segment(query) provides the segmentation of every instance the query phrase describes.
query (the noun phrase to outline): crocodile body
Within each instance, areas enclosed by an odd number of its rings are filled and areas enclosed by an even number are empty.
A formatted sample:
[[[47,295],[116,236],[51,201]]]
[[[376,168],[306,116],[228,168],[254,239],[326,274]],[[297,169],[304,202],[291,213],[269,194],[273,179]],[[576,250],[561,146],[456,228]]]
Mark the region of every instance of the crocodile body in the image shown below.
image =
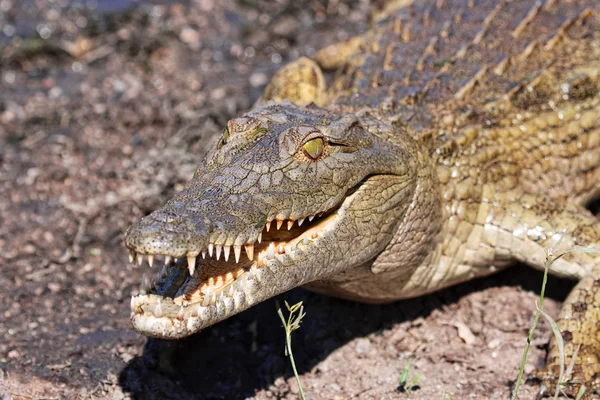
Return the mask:
[[[125,238],[133,260],[164,254],[166,266],[153,282],[147,282],[141,294],[132,298],[132,320],[135,328],[146,335],[170,338],[186,336],[275,295],[301,285],[320,292],[365,302],[382,303],[419,295],[490,273],[517,261],[544,269],[547,250],[560,241],[560,251],[576,245],[600,249],[600,223],[584,206],[600,194],[600,4],[595,1],[451,1],[437,0],[391,6],[376,17],[373,28],[363,35],[320,51],[311,59],[302,58],[279,71],[268,86],[261,102],[249,113],[228,123],[220,142],[197,171],[192,181],[162,208],[136,222]],[[592,252],[569,253],[554,262],[551,273],[580,280],[565,304],[558,322],[563,332],[567,364],[575,352],[577,357],[567,391],[585,384],[589,394],[600,386],[600,258]],[[561,360],[553,343],[546,372],[541,374],[548,389],[555,385]]]

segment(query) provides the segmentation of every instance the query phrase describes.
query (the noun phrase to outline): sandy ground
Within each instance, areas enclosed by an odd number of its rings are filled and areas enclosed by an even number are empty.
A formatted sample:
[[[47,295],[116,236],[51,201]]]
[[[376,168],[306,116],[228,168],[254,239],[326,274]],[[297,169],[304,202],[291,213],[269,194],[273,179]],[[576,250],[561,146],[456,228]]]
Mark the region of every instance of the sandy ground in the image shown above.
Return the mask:
[[[86,2],[87,8],[73,2],[0,0],[0,399],[272,399],[297,399],[298,389],[283,350],[283,331],[275,310],[285,299],[291,303],[303,300],[308,314],[292,342],[303,385],[310,399],[468,399],[507,398],[515,380],[543,275],[523,266],[420,298],[384,306],[371,306],[338,300],[296,289],[182,341],[149,340],[129,329],[129,295],[138,287],[143,271],[128,264],[122,234],[135,219],[153,210],[183,186],[228,119],[250,108],[274,71],[284,63],[367,29],[372,2],[347,0],[229,0],[141,4],[114,0]],[[544,322],[536,332],[526,371],[542,365],[551,331]],[[551,279],[545,308],[554,317],[573,282]],[[397,387],[407,360],[412,360],[410,375],[422,375],[418,385],[406,393]],[[537,388],[526,384],[520,398],[534,398]]]

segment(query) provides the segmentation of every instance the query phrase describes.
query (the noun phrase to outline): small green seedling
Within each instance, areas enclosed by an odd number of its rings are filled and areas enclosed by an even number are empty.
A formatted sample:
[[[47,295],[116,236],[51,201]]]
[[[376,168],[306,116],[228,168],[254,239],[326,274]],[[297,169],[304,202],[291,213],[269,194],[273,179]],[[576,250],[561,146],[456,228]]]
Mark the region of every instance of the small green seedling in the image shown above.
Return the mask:
[[[283,324],[285,332],[285,355],[289,356],[292,367],[298,386],[301,398],[306,400],[306,398],[302,388],[300,380],[296,367],[292,351],[291,338],[292,331],[299,329],[302,318],[306,315],[303,310],[302,301],[292,306],[291,306],[285,301],[286,308],[290,312],[286,321],[280,307],[277,312]]]
[[[566,230],[558,241],[555,246],[546,250],[545,265],[540,296],[536,305],[536,312],[534,316],[534,320],[529,332],[521,361],[520,369],[512,395],[511,400],[518,400],[518,393],[524,372],[525,363],[533,335],[538,323],[540,316],[546,318],[550,324],[553,333],[559,350],[560,364],[560,368],[558,382],[554,395],[554,399],[556,400],[564,387],[568,384],[565,377],[570,375],[579,349],[578,347],[572,356],[571,364],[567,366],[565,374],[565,363],[564,342],[559,328],[556,322],[546,313],[542,310],[544,299],[548,273],[554,262],[567,254],[576,252],[583,253],[600,253],[599,249],[580,247],[582,246],[575,246],[563,252],[557,254],[557,250],[566,234]],[[585,393],[586,389],[582,384],[576,396],[576,400],[581,399]]]
[[[415,360],[405,360],[405,365],[400,375],[399,381],[399,385],[397,389],[401,392],[405,392],[409,394],[414,390],[420,389],[418,385],[422,377],[422,374],[412,375],[410,373],[410,368]]]
[[[447,395],[449,400],[453,400],[453,395],[449,392],[447,390],[444,390],[443,394],[442,392],[442,400],[445,400]]]

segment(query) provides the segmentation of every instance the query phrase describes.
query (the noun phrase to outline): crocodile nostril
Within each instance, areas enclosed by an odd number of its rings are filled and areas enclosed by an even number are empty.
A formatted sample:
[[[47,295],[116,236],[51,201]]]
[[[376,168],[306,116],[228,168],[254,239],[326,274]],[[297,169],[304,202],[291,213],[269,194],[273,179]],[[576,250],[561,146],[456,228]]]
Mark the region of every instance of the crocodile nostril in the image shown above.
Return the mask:
[[[178,217],[175,213],[164,211],[158,211],[160,212],[155,212],[151,214],[151,218],[155,221],[165,223],[171,223],[175,222],[178,218]]]

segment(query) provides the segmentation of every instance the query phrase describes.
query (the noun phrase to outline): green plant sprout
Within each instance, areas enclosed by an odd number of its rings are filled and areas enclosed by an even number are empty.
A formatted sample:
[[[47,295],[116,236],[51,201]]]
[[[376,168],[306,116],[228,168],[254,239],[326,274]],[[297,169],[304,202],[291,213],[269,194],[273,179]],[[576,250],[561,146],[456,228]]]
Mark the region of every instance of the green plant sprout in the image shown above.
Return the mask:
[[[289,357],[302,400],[306,400],[306,398],[302,388],[300,380],[295,363],[292,350],[291,338],[292,332],[300,328],[301,319],[306,315],[303,308],[302,301],[291,306],[285,300],[284,302],[289,313],[287,320],[286,320],[280,307],[277,312],[283,324],[285,332],[285,355]]]
[[[417,387],[423,375],[421,374],[414,375],[410,375],[410,368],[413,364],[414,360],[409,359],[405,361],[405,365],[400,375],[399,382],[398,390],[410,394],[413,389]]]
[[[555,254],[561,243],[566,233],[565,231],[554,247],[549,248],[545,251],[546,255],[545,259],[543,280],[540,292],[540,296],[536,305],[536,311],[533,323],[529,331],[515,387],[510,400],[516,400],[524,372],[525,365],[533,334],[537,326],[540,316],[542,316],[549,322],[558,347],[560,360],[560,368],[558,381],[553,399],[557,400],[559,394],[566,383],[565,377],[570,375],[578,353],[579,347],[575,350],[570,363],[565,372],[565,364],[564,341],[557,323],[546,313],[542,310],[547,282],[548,272],[554,262],[567,254],[575,252],[586,253],[599,253],[600,250],[596,249],[579,246],[575,246],[559,254]],[[582,398],[585,393],[586,389],[582,384],[576,396],[576,400]]]

